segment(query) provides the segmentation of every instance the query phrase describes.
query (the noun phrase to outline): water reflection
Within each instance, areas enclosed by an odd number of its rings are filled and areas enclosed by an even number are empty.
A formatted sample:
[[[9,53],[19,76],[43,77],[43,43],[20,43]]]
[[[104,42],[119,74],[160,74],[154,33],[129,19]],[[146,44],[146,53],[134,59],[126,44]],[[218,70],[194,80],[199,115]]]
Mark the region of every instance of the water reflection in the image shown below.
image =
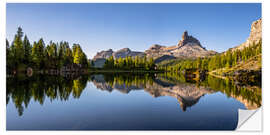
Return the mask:
[[[176,98],[178,101],[182,110],[184,111],[188,108],[196,104],[203,95],[219,92],[225,93],[228,97],[232,97],[244,104],[247,109],[255,109],[261,106],[261,88],[258,86],[241,86],[235,85],[235,83],[231,81],[208,76],[202,80],[188,80],[182,75],[173,73],[159,74],[136,74],[126,73],[124,74],[95,74],[87,76],[71,77],[39,76],[35,76],[28,78],[7,78],[7,95],[6,97],[7,103],[12,102],[14,103],[19,115],[23,115],[23,111],[27,108],[31,99],[43,106],[44,100],[48,99],[52,102],[55,100],[68,101],[71,95],[74,99],[78,99],[84,90],[88,82],[92,82],[96,87],[97,89],[110,92],[117,90],[127,95],[130,91],[139,90],[143,90],[155,98],[162,96],[168,96]]]
[[[6,95],[7,105],[10,101],[11,99],[14,103],[17,109],[20,116],[22,115],[25,108],[27,108],[30,101],[32,98],[35,102],[39,102],[41,106],[42,105],[43,105],[45,99],[48,99],[52,101],[56,99],[64,101],[68,100],[71,94],[74,98],[79,98],[82,92],[86,86],[88,78],[83,76],[75,78],[53,77],[55,76],[32,76],[34,77],[26,78],[7,78],[7,91]]]

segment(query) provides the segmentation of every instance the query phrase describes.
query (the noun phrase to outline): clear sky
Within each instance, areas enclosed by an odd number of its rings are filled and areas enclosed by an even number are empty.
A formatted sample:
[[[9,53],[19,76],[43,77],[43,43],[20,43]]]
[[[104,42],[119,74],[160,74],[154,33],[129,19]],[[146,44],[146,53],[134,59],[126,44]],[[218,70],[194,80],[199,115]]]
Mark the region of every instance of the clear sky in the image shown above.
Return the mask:
[[[63,41],[68,41],[71,47],[73,43],[79,43],[89,58],[93,57],[97,51],[112,49],[116,50],[127,47],[135,51],[143,51],[149,48],[152,44],[171,45],[176,45],[182,34],[186,29],[189,34],[200,40],[201,44],[209,50],[214,50],[221,52],[238,45],[242,43],[248,38],[250,30],[251,23],[261,17],[261,4],[256,3],[248,4],[174,4],[90,4],[85,3],[81,4],[43,4],[7,4],[7,39],[11,42],[13,39],[18,27],[21,26],[24,32],[28,37],[32,43],[42,37],[46,44],[51,40],[56,42]]]

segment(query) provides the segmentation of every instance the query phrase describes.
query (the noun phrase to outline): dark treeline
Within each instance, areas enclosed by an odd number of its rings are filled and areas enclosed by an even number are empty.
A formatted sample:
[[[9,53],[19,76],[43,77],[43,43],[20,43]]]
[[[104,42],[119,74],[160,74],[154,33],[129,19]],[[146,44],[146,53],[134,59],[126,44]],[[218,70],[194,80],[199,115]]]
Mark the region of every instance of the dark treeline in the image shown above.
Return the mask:
[[[153,58],[151,58],[147,59],[146,56],[142,57],[135,56],[137,57],[133,58],[130,56],[123,58],[119,57],[121,58],[116,59],[112,56],[106,60],[104,67],[106,69],[130,70],[154,70],[156,69],[156,65],[155,64]]]
[[[6,51],[7,69],[8,73],[22,69],[25,69],[26,67],[30,67],[37,70],[50,69],[58,69],[64,66],[70,65],[71,64],[75,64],[80,66],[81,67],[87,67],[90,65],[86,55],[83,51],[79,44],[73,44],[72,48],[70,48],[69,44],[70,43],[61,41],[60,43],[57,43],[50,41],[48,45],[45,45],[45,44],[42,38],[41,38],[37,41],[35,41],[32,45],[30,42],[27,36],[23,34],[22,30],[23,29],[19,27],[13,41],[12,40],[11,45],[7,39],[6,42]]]
[[[232,67],[236,65],[240,62],[244,62],[247,61],[255,56],[261,55],[262,51],[262,44],[261,39],[257,44],[253,43],[253,44],[241,50],[237,49],[238,50],[232,51],[231,49],[225,52],[226,53],[219,54],[206,58],[189,59],[178,61],[172,61],[168,63],[164,63],[160,68],[164,70],[171,71],[179,71],[187,69],[201,69],[211,71],[217,69],[224,68],[228,68]]]

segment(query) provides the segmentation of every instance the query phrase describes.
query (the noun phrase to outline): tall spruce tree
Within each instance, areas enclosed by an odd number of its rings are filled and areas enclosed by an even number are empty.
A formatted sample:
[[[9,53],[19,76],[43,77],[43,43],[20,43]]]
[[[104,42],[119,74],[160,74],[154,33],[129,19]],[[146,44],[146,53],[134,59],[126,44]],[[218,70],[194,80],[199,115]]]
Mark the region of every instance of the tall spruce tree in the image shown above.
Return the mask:
[[[32,47],[29,41],[27,36],[26,35],[24,36],[23,45],[24,56],[23,60],[24,64],[25,64],[29,65],[31,61],[31,55]]]
[[[43,68],[45,65],[45,57],[44,59],[45,53],[45,45],[43,39],[41,38],[38,42],[34,42],[32,50],[32,55],[33,61],[36,67],[39,69]]]
[[[20,63],[21,64],[23,62],[24,54],[23,43],[22,39],[23,35],[22,29],[20,26],[17,31],[17,33],[14,38],[14,40],[11,47],[11,50],[14,57],[14,61],[15,67],[16,69]]]

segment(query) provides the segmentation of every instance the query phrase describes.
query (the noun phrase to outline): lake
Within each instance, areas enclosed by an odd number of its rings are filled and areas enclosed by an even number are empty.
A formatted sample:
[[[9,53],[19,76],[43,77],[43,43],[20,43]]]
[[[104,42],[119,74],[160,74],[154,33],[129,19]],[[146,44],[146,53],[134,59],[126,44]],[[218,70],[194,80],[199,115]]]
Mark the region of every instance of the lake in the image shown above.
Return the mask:
[[[243,86],[237,85],[233,81],[216,78],[212,76],[207,76],[200,80],[187,79],[183,75],[172,73],[152,74],[130,73],[119,74],[113,73],[107,73],[105,74],[93,74],[86,76],[55,77],[55,76],[36,75],[28,78],[23,77],[7,78],[7,96],[6,94],[7,105],[6,118],[7,130],[234,130],[238,122],[238,109],[255,109],[261,106],[261,88],[258,86],[253,86],[247,85]]]

